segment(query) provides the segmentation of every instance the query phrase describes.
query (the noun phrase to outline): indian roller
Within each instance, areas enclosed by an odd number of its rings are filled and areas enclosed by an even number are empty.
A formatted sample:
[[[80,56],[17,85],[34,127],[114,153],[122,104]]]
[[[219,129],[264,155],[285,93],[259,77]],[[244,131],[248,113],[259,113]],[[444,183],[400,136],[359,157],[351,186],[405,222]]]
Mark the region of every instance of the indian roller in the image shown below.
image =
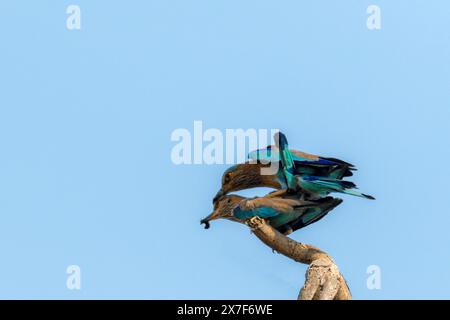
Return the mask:
[[[352,175],[352,171],[357,170],[352,164],[338,159],[317,156],[298,151],[287,149],[287,140],[283,134],[286,144],[280,160],[279,144],[280,136],[276,135],[275,139],[278,145],[274,146],[270,146],[265,149],[260,149],[250,153],[249,156],[253,161],[235,165],[226,170],[222,177],[221,188],[214,198],[213,202],[222,196],[234,191],[257,187],[269,187],[277,189],[288,189],[291,191],[298,189],[297,184],[297,179],[302,185],[302,190],[305,195],[311,198],[315,198],[328,195],[331,192],[340,192],[371,199],[374,197],[363,194],[355,190],[356,185],[349,181],[340,180],[344,177]],[[277,172],[273,174],[262,174],[262,170],[267,169],[271,165],[270,161],[279,161],[279,168]],[[283,160],[285,164],[283,167]]]
[[[342,202],[341,199],[330,197],[321,198],[314,200],[301,200],[297,194],[291,194],[284,190],[280,190],[270,193],[263,197],[247,198],[233,194],[223,196],[216,200],[214,204],[214,211],[208,216],[201,220],[201,224],[205,224],[205,228],[209,229],[209,222],[221,218],[244,223],[249,219],[256,216],[267,220],[270,225],[285,235],[302,228],[321,219]]]

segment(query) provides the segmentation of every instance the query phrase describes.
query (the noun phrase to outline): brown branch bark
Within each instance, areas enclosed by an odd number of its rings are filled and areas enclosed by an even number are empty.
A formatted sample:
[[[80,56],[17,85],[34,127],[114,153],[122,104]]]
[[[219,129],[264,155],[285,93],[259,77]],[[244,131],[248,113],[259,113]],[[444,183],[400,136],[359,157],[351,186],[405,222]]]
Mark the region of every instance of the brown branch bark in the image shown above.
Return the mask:
[[[311,245],[303,244],[295,241],[279,232],[273,228],[262,219],[258,217],[254,217],[247,222],[252,231],[261,241],[274,250],[298,262],[310,265],[309,266],[306,273],[305,283],[298,296],[298,300],[351,300],[352,296],[344,278],[332,258],[326,253],[318,248]]]

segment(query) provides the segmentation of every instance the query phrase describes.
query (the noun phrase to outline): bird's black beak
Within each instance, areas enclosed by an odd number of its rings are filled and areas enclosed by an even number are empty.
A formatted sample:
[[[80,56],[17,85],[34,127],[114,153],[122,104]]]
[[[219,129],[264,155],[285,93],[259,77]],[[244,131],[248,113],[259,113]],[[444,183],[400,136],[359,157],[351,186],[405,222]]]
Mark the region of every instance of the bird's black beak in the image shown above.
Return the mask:
[[[213,199],[213,204],[215,204],[219,199],[225,195],[227,194],[221,189],[217,192],[217,193]]]
[[[203,218],[200,222],[200,224],[204,224],[206,226],[203,228],[208,229],[210,228],[210,224],[208,219],[207,221],[206,217],[204,220]]]
[[[210,221],[214,220],[219,218],[219,211],[215,210],[209,215],[201,220],[200,223],[205,225],[205,229],[209,229],[210,225]]]

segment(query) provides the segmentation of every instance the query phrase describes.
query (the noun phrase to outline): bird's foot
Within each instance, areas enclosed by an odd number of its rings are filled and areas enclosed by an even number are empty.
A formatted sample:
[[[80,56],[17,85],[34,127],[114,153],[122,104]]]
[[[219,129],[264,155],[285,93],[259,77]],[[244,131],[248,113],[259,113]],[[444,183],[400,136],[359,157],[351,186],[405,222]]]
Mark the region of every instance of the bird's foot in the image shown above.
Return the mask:
[[[251,218],[246,221],[247,225],[252,229],[256,229],[260,227],[261,225],[265,223],[264,219],[261,218],[257,216]]]

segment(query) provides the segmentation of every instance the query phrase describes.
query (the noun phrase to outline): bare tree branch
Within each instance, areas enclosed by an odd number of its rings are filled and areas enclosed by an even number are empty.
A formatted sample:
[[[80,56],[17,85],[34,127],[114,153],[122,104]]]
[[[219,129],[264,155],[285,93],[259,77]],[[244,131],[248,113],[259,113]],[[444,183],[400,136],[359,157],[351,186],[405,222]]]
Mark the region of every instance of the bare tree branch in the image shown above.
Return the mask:
[[[334,261],[328,254],[316,247],[310,245],[299,243],[280,233],[259,217],[255,217],[250,219],[247,223],[253,232],[261,241],[274,250],[298,262],[309,265],[306,275],[305,283],[298,296],[298,300],[352,300],[351,294],[345,280]]]

